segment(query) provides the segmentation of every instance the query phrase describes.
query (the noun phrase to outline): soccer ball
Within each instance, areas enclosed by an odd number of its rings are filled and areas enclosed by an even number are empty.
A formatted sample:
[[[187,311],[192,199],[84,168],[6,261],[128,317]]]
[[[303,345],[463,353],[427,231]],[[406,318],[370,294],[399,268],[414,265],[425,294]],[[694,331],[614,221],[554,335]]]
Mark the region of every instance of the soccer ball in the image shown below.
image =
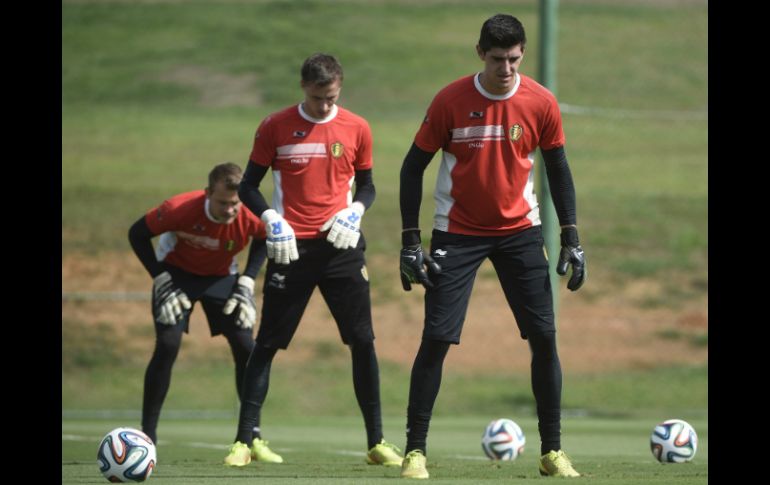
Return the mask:
[[[677,419],[670,419],[656,425],[650,438],[650,445],[653,456],[659,461],[663,463],[680,463],[687,462],[693,459],[697,450],[698,440],[697,435],[693,427],[685,421]]]
[[[513,461],[523,452],[525,443],[525,437],[520,427],[513,421],[509,419],[504,418],[494,420],[487,426],[482,437],[482,448],[487,457],[493,460],[498,460]]]
[[[119,427],[109,432],[100,442],[97,455],[98,464],[101,472],[110,482],[120,483],[125,482],[141,482],[150,477],[157,463],[155,446],[151,439],[144,433],[136,429],[125,427]]]

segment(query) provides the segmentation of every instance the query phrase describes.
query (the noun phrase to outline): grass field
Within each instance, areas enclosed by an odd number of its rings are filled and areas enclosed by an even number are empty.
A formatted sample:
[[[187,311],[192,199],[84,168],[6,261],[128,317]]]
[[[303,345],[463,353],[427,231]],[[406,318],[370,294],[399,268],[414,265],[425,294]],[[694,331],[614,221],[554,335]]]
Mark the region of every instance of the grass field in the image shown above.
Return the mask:
[[[278,420],[268,427],[271,446],[284,457],[284,464],[252,464],[243,469],[229,469],[221,464],[236,423],[220,419],[167,421],[161,430],[157,468],[149,482],[169,485],[223,483],[234,484],[268,483],[273,484],[388,484],[399,480],[398,469],[369,466],[364,463],[365,438],[360,420],[355,418],[314,416]],[[699,434],[699,447],[694,461],[684,464],[661,464],[654,460],[649,449],[649,436],[656,422],[648,419],[626,419],[568,418],[563,421],[564,444],[578,470],[592,483],[604,485],[658,484],[665,485],[705,484],[708,480],[708,422],[703,419],[690,420]],[[513,462],[492,462],[485,458],[480,446],[481,433],[489,420],[488,416],[461,415],[453,418],[434,418],[428,443],[430,483],[472,484],[497,482],[522,483],[543,483],[537,469],[538,445],[536,441],[537,423],[531,418],[516,418],[528,440],[524,453]],[[101,437],[114,427],[125,425],[124,421],[69,419],[62,423],[62,484],[105,483],[96,465],[96,449]],[[385,417],[385,436],[399,445],[403,444],[402,417]]]
[[[309,54],[320,50],[338,55],[346,71],[340,104],[367,118],[373,130],[377,200],[363,221],[375,314],[406,321],[421,311],[419,295],[402,293],[394,261],[399,248],[398,170],[426,108],[439,88],[482,67],[474,51],[481,22],[496,12],[510,12],[523,21],[529,38],[522,72],[537,78],[539,45],[537,0],[391,0],[248,0],[132,1],[62,0],[62,267],[85,268],[79,261],[91,261],[104,272],[72,274],[62,284],[67,291],[148,291],[150,282],[128,247],[127,228],[143,213],[174,193],[202,188],[209,168],[224,160],[245,164],[257,124],[269,113],[301,100],[298,67]],[[581,241],[588,257],[590,278],[580,292],[563,296],[578,308],[585,339],[563,346],[572,350],[588,340],[604,342],[609,354],[620,338],[650,350],[653,357],[588,373],[565,372],[563,437],[565,448],[592,483],[605,484],[703,484],[708,479],[708,362],[689,365],[654,364],[656,349],[701,352],[708,346],[708,3],[699,1],[560,1],[557,96],[563,107],[568,156],[576,188]],[[328,339],[311,343],[312,366],[299,360],[276,366],[264,414],[271,442],[288,459],[285,465],[229,470],[219,465],[234,431],[237,408],[228,353],[187,339],[175,368],[160,427],[159,467],[151,483],[310,483],[337,484],[393,483],[398,472],[363,465],[363,433],[350,384],[349,362]],[[142,379],[153,335],[144,303],[62,302],[62,484],[105,483],[94,464],[98,440],[114,426],[138,426]],[[526,365],[510,368],[474,366],[473,371],[446,373],[429,441],[431,482],[471,484],[501,481],[524,483],[540,479],[536,467],[537,432]],[[380,363],[386,436],[402,447],[408,372],[414,354],[378,335],[378,351],[388,344],[402,348]],[[697,429],[702,445],[693,464],[662,466],[652,459],[647,440],[655,423],[671,417],[686,419]],[[510,417],[522,424],[529,440],[527,452],[514,463],[492,464],[484,460],[478,443],[482,429],[494,417]],[[427,242],[432,219],[436,158],[427,171],[420,222]],[[496,351],[519,354],[527,348],[518,341],[515,347]],[[497,278],[486,269],[478,273],[480,282]],[[511,318],[502,307],[488,320]]]

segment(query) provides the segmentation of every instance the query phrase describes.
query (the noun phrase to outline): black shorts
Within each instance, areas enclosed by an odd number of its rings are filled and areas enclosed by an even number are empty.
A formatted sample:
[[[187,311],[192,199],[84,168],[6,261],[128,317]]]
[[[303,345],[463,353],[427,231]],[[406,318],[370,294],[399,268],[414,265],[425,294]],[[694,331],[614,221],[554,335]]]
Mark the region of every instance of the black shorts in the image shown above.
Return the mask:
[[[266,347],[286,349],[294,335],[306,307],[317,285],[336,322],[341,339],[345,344],[368,343],[374,340],[372,325],[369,281],[364,258],[365,243],[362,235],[355,249],[337,249],[325,239],[297,240],[299,259],[287,265],[276,264],[273,260],[268,260],[263,289],[264,294],[260,326],[256,338],[256,344]]]
[[[192,307],[188,310],[184,310],[182,322],[175,325],[166,325],[155,321],[155,327],[157,332],[174,330],[189,333],[189,319],[196,302],[200,302],[206,315],[211,336],[236,332],[247,332],[251,334],[252,330],[238,327],[236,321],[238,312],[234,311],[229,316],[223,313],[224,304],[231,294],[233,289],[237,282],[238,275],[216,276],[203,276],[193,274],[166,263],[162,263],[165,269],[171,274],[174,284],[186,294],[192,303]]]
[[[435,288],[425,288],[425,318],[423,338],[459,344],[471,292],[477,271],[483,261],[488,257],[493,265],[522,337],[555,331],[552,294],[549,276],[549,267],[544,251],[544,243],[541,226],[535,226],[512,235],[487,237],[462,235],[433,230],[430,253],[442,269],[440,274],[428,273]]]

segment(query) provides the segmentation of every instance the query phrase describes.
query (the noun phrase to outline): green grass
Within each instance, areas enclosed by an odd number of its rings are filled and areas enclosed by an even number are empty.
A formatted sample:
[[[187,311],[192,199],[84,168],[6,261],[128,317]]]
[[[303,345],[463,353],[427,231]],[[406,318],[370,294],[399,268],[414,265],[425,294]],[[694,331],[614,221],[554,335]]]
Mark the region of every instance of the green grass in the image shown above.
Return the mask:
[[[265,429],[265,436],[286,461],[282,464],[252,464],[242,469],[228,469],[220,464],[234,433],[235,421],[219,419],[193,420],[167,420],[160,425],[158,466],[150,481],[169,485],[225,483],[246,485],[257,482],[275,484],[388,484],[398,480],[398,469],[369,466],[364,463],[365,438],[362,424],[357,417],[331,417],[314,415],[274,421]],[[708,482],[708,423],[706,419],[687,417],[699,435],[699,448],[692,462],[685,464],[663,465],[655,461],[649,450],[649,436],[657,421],[648,419],[625,419],[569,418],[562,420],[563,447],[570,455],[577,469],[592,483],[612,485],[649,484],[681,485],[704,484]],[[528,440],[523,454],[513,462],[491,462],[484,457],[480,447],[480,434],[493,416],[472,414],[433,418],[428,443],[430,483],[474,484],[492,482],[543,483],[536,466],[539,450],[536,422],[531,418],[512,416],[521,426]],[[93,420],[65,419],[62,423],[62,484],[104,483],[96,465],[96,449],[102,436],[115,427],[137,425],[126,419]],[[384,417],[384,430],[386,438],[403,448],[403,416]]]
[[[708,368],[704,366],[664,368],[599,374],[566,374],[564,378],[562,404],[566,414],[621,417],[660,416],[681,413],[705,415],[708,408]],[[329,360],[317,359],[312,365],[285,363],[278,357],[272,370],[270,391],[263,411],[265,416],[284,417],[308,415],[345,415],[355,412],[357,406],[352,388],[349,360],[342,356]],[[503,414],[513,411],[529,417],[535,413],[529,375],[523,370],[519,373],[485,372],[445,372],[435,411],[437,415],[484,413],[488,415]],[[144,364],[133,366],[64,367],[62,376],[62,408],[68,412],[109,410],[136,414],[141,407]],[[206,412],[236,415],[238,408],[232,364],[228,362],[193,362],[180,362],[175,365],[171,386],[163,409],[171,413]],[[384,414],[403,415],[408,397],[409,369],[389,362],[380,362],[381,399]]]
[[[62,253],[129,250],[125,231],[137,217],[172,193],[203,187],[210,166],[224,160],[246,163],[255,126],[267,113],[302,100],[297,78],[300,62],[314,50],[336,53],[345,67],[345,86],[339,103],[367,117],[373,129],[377,200],[363,223],[373,253],[393,253],[399,247],[398,171],[427,105],[440,87],[482,67],[473,50],[481,21],[500,10],[516,14],[527,28],[529,42],[522,72],[537,77],[539,41],[536,2],[456,2],[310,1],[109,3],[64,1],[62,11]],[[637,119],[565,114],[567,151],[576,185],[581,239],[592,264],[619,278],[669,278],[671,272],[695,276],[694,294],[707,278],[707,120],[674,120],[655,114]],[[562,103],[618,110],[703,112],[707,107],[707,10],[705,5],[652,6],[580,3],[559,8],[558,95]],[[431,225],[436,161],[426,175],[421,224],[427,234]]]
[[[390,259],[399,247],[398,170],[428,104],[439,88],[482,67],[473,50],[482,20],[497,12],[511,12],[524,22],[529,38],[523,72],[536,78],[539,52],[537,1],[270,1],[106,2],[65,0],[62,4],[62,254],[128,253],[127,228],[144,212],[172,194],[204,187],[209,169],[220,161],[246,162],[256,126],[268,113],[301,100],[297,74],[302,60],[316,50],[337,54],[346,69],[340,104],[368,118],[373,130],[377,200],[363,221],[370,257],[375,302],[404,297],[380,283],[385,276],[398,279]],[[666,112],[701,113],[707,109],[707,9],[705,5],[616,5],[603,1],[560,4],[557,95],[562,103],[610,110],[609,115],[564,115],[568,157],[576,185],[581,240],[595,276],[580,294],[583,299],[643,279],[661,283],[660,296],[638,304],[673,306],[708,293],[708,120],[666,116]],[[230,357],[197,356],[177,362],[160,426],[161,462],[152,482],[171,484],[212,483],[393,483],[397,472],[362,465],[362,456],[334,454],[337,449],[362,454],[363,433],[354,398],[347,358],[324,358],[322,341],[313,367],[276,364],[264,415],[270,438],[289,460],[285,465],[229,470],[218,465],[234,431],[237,408]],[[703,484],[708,476],[708,367],[703,366],[564,376],[564,444],[581,471],[597,484]],[[529,378],[522,373],[446,373],[430,435],[431,482],[471,484],[502,480],[529,483],[536,480],[536,432]],[[107,320],[94,325],[68,320],[62,322],[62,483],[106,483],[95,468],[95,445],[108,430],[119,425],[138,426],[142,380],[149,349],[140,354],[125,348]],[[662,466],[653,461],[646,442],[655,423],[674,416],[689,420],[699,432],[702,446],[693,464]],[[530,441],[527,453],[514,463],[495,465],[480,459],[479,434],[489,420],[506,415],[522,423]],[[387,436],[402,446],[409,370],[381,361],[382,401]],[[426,173],[421,219],[425,240],[431,224],[438,155]],[[690,338],[694,346],[708,346],[708,334],[669,333],[665,338]],[[78,419],[104,411],[111,417],[103,420]],[[623,110],[637,110],[637,118],[612,115]],[[114,367],[118,354],[128,364]]]

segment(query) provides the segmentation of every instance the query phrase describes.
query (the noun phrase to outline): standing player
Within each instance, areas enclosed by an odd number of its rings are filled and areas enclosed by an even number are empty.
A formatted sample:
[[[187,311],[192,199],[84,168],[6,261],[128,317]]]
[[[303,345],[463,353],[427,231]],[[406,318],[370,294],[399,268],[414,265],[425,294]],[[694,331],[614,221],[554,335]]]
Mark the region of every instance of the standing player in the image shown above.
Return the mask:
[[[256,320],[256,308],[253,295],[255,277],[265,259],[265,229],[260,220],[247,210],[242,210],[237,190],[242,176],[242,169],[234,163],[223,163],[215,166],[209,174],[208,186],[204,189],[180,194],[172,197],[137,220],[129,230],[129,240],[135,253],[153,279],[152,307],[156,334],[155,349],[145,374],[141,429],[157,444],[156,430],[162,405],[169,388],[172,368],[180,348],[183,332],[189,332],[189,319],[195,302],[200,301],[207,318],[212,336],[223,334],[229,343],[235,364],[235,381],[239,398],[242,392],[242,381],[247,359],[253,346],[253,326]],[[236,256],[248,243],[253,237],[244,273],[238,277]],[[151,238],[160,235],[157,253],[153,250]]]
[[[585,280],[585,259],[577,236],[575,192],[564,149],[565,140],[558,103],[552,93],[518,71],[525,51],[526,38],[523,26],[514,16],[498,14],[484,22],[476,50],[485,67],[482,72],[456,80],[436,94],[401,168],[400,199],[403,232],[400,265],[403,288],[409,292],[412,282],[425,285],[425,319],[422,341],[412,369],[407,416],[407,442],[401,476],[411,478],[429,478],[426,463],[426,442],[433,406],[439,390],[443,361],[451,344],[458,344],[476,272],[486,257],[492,262],[523,339],[528,339],[532,355],[531,372],[541,440],[540,473],[548,476],[579,477],[560,445],[560,419],[562,372],[557,352],[552,295],[536,197],[533,190],[535,148],[540,147],[561,228],[561,249],[557,271],[563,275],[572,264],[572,275],[567,286],[575,292]],[[418,225],[424,170],[438,149],[443,151],[435,192],[436,206],[430,254],[423,253]]]
[[[259,432],[261,409],[267,394],[271,364],[277,351],[288,347],[314,289],[318,286],[336,322],[341,338],[351,351],[354,391],[364,419],[367,437],[367,463],[400,467],[402,460],[395,447],[384,440],[382,431],[378,365],[374,346],[368,276],[364,259],[365,241],[360,232],[361,217],[374,201],[375,189],[372,179],[372,137],[367,121],[336,104],[344,81],[342,67],[334,56],[317,53],[306,59],[301,68],[301,86],[305,95],[304,101],[267,117],[258,128],[240,192],[243,201],[267,225],[267,251],[269,259],[265,277],[262,315],[255,346],[247,364],[237,434],[224,463],[231,466],[246,466],[254,457],[257,461],[282,462],[282,458],[267,447]],[[259,190],[262,179],[271,166],[274,180],[273,208],[269,207]],[[251,430],[256,428],[258,438],[252,439]],[[350,194],[354,182],[356,186],[355,195]]]

